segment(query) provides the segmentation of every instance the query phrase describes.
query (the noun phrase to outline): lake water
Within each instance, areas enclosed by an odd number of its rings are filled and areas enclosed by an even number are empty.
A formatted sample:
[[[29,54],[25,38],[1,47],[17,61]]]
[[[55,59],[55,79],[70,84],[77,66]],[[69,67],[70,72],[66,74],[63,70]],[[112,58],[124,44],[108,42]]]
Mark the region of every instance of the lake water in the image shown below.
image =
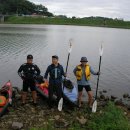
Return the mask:
[[[96,72],[98,70],[99,58],[99,48],[102,42],[104,49],[104,51],[102,59],[101,72],[99,87],[99,90],[104,90],[104,89],[108,91],[108,95],[115,95],[121,97],[125,93],[130,93],[130,30],[124,29],[105,28],[97,27],[74,26],[42,25],[4,25],[0,24],[0,85],[4,84],[6,81],[11,80],[14,86],[19,86],[17,87],[22,88],[22,81],[18,75],[17,71],[20,65],[26,62],[26,56],[31,53],[34,57],[34,62],[38,65],[41,70],[43,76],[47,67],[51,62],[51,56],[55,54],[59,56],[60,62],[65,68],[66,64],[69,43],[69,39],[73,38],[73,49],[70,58],[69,66],[68,71],[68,76],[76,85],[76,80],[73,74],[73,70],[76,65],[80,64],[80,58],[85,55],[88,59],[89,63],[93,68]],[[92,76],[91,81],[91,85],[94,92],[96,87],[97,76]]]

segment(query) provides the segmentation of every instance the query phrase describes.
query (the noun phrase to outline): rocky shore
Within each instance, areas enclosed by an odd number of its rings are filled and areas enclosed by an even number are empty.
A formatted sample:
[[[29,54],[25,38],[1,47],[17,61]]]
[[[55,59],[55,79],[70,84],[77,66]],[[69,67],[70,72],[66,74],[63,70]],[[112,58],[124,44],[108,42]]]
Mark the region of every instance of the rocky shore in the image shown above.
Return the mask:
[[[51,128],[53,128],[57,130],[61,129],[65,130],[72,127],[73,129],[73,125],[79,125],[77,126],[83,128],[91,118],[92,113],[91,112],[87,107],[86,102],[83,102],[83,107],[79,109],[80,108],[72,108],[64,106],[64,108],[62,112],[60,112],[57,110],[57,106],[54,106],[54,108],[50,109],[48,106],[46,101],[44,100],[39,96],[38,97],[38,105],[36,106],[35,107],[32,103],[31,95],[29,92],[28,97],[27,104],[23,106],[22,106],[21,102],[21,98],[20,93],[16,93],[15,100],[14,98],[13,105],[9,107],[7,113],[3,116],[0,119],[0,130],[51,130]],[[101,93],[100,91],[100,95],[98,99],[98,109],[97,113],[102,113],[102,110],[107,104],[110,100],[116,104],[117,106],[123,110],[125,116],[130,120],[130,107],[128,104],[126,105],[123,103],[121,99],[117,99],[115,96],[107,97],[103,94],[107,92],[104,89]],[[129,95],[126,94],[126,95],[122,97],[130,99],[129,98]]]

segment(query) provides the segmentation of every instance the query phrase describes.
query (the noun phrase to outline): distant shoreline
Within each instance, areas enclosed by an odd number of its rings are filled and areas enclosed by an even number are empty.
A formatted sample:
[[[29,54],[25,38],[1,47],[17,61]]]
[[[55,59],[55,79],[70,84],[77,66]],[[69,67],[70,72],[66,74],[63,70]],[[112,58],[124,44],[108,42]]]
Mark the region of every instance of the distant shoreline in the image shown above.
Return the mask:
[[[71,19],[73,18],[53,18],[45,17],[47,18],[42,17],[38,17],[34,16],[35,17],[19,16],[7,16],[9,17],[5,17],[5,21],[1,23],[0,24],[37,24],[54,25],[66,25],[83,26],[100,27],[111,28],[115,28],[130,29],[130,21],[126,21],[118,20],[109,19],[105,20],[105,21],[104,23],[104,19],[94,18],[95,19],[86,18],[80,19],[82,18],[77,19],[79,18]]]

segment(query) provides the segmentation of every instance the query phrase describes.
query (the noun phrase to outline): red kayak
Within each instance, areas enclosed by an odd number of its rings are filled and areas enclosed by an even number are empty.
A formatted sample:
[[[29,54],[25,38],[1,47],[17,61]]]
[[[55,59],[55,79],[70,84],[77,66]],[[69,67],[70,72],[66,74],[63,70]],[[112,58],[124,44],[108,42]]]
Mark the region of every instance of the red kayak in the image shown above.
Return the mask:
[[[36,86],[36,91],[40,93],[44,98],[48,99],[48,83],[47,82],[45,83],[40,83],[42,84],[37,83]]]
[[[10,81],[8,81],[0,90],[0,117],[4,114],[5,114],[6,111],[8,107],[12,102],[12,85]]]

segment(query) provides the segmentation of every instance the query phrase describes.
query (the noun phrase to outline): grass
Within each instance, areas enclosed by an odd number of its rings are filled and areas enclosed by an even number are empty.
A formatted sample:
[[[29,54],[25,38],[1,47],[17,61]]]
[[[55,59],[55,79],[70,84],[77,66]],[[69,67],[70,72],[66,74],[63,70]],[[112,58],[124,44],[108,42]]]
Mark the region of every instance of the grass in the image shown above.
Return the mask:
[[[124,113],[121,109],[117,108],[114,104],[110,102],[106,108],[104,110],[102,114],[98,115],[99,114],[94,114],[88,124],[88,128],[91,128],[91,130],[130,130],[130,123],[127,118],[128,117],[125,117]]]
[[[73,121],[68,128],[64,129],[58,129],[54,128],[54,126],[53,122],[49,122],[48,125],[47,125],[43,128],[32,128],[29,130],[130,130],[130,123],[127,118],[124,114],[123,110],[122,110],[114,105],[112,102],[109,102],[107,106],[101,111],[103,112],[98,112],[95,114],[88,114],[87,112],[88,121],[85,125],[81,125],[77,122],[75,118],[76,118],[76,115],[78,112],[78,110],[76,114],[76,112],[75,110],[73,113]],[[82,111],[83,117],[86,113],[86,111],[84,110]]]
[[[64,25],[72,25],[89,26],[95,26],[106,27],[123,28],[130,28],[130,21],[126,21],[118,20],[108,19],[105,21],[105,25],[104,26],[104,21],[103,19],[95,18],[91,19],[93,18],[82,18],[78,19],[77,17],[77,19],[67,18],[51,18],[47,17],[49,18],[38,17],[16,16],[10,16],[5,18],[5,23],[18,24],[47,24]]]

